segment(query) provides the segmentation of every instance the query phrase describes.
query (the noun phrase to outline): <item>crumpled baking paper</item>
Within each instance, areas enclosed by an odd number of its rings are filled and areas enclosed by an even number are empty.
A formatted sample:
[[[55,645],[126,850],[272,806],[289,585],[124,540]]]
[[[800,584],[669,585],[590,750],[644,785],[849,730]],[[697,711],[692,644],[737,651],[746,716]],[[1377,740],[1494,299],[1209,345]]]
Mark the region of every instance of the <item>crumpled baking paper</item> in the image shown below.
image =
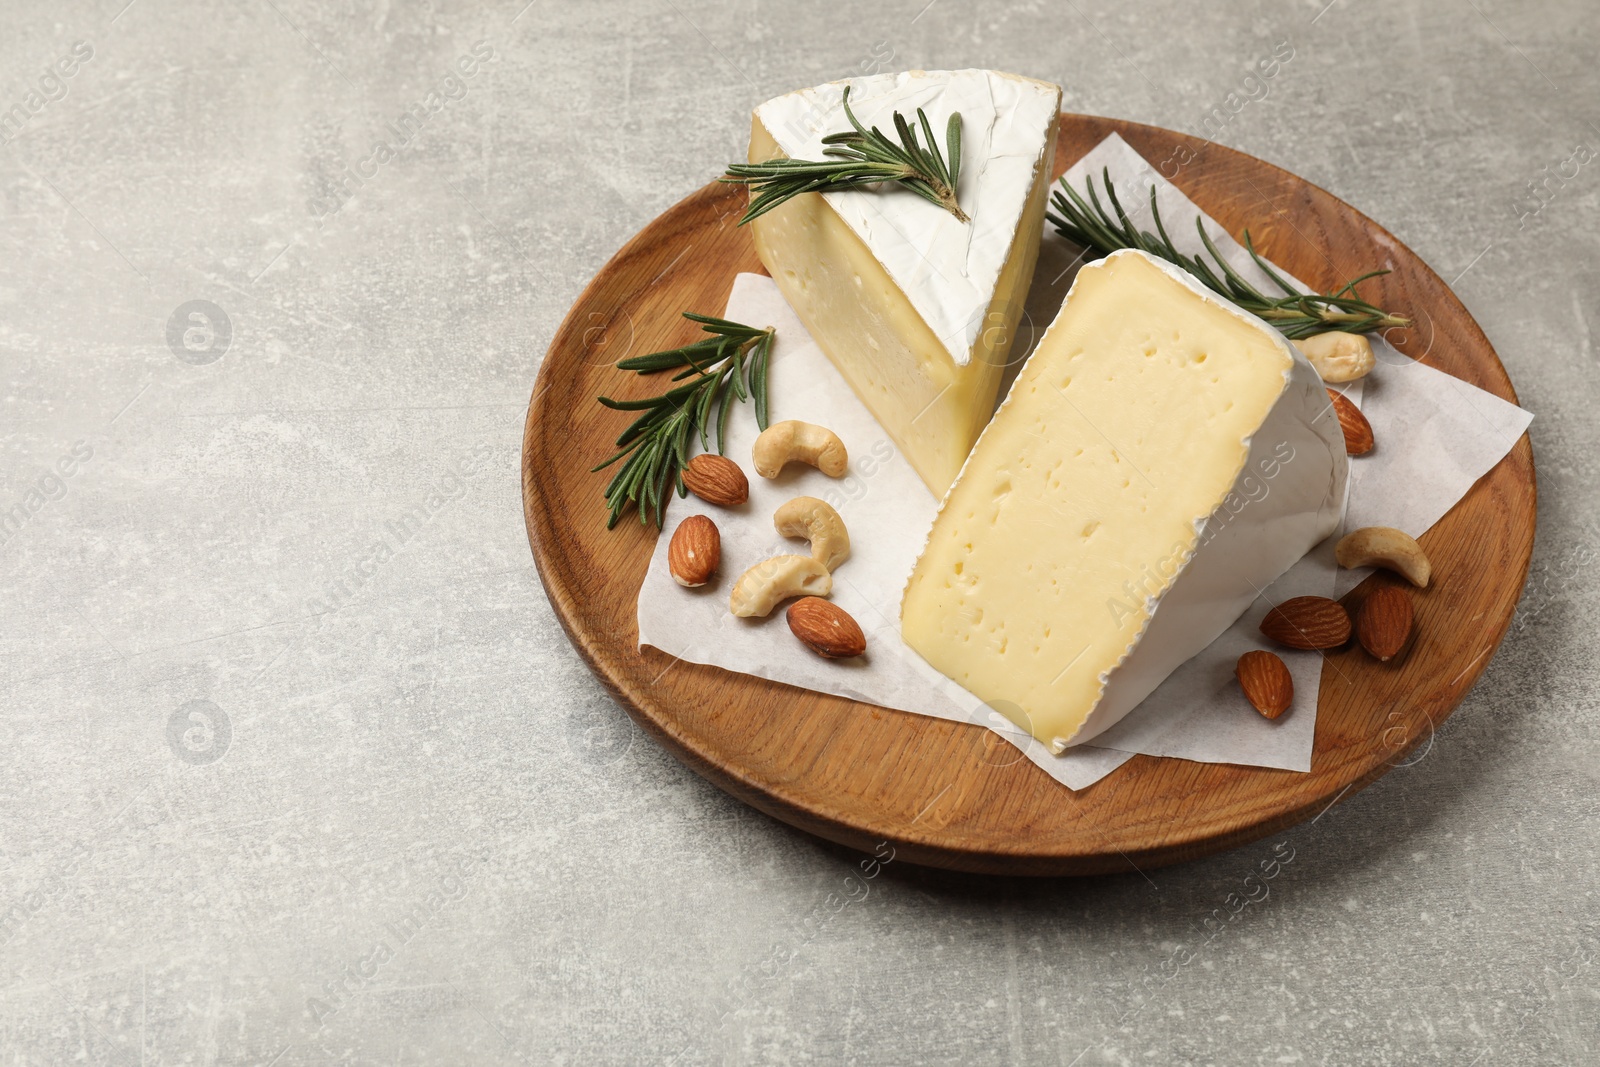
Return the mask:
[[[901,641],[898,622],[901,593],[935,515],[938,503],[794,315],[770,278],[741,273],[723,313],[734,321],[777,328],[770,387],[773,420],[800,419],[830,427],[845,441],[851,468],[841,480],[793,463],[773,482],[754,476],[748,459],[757,431],[748,411],[730,418],[728,453],[752,474],[750,500],[736,509],[713,508],[693,497],[673,502],[639,594],[639,641],[676,657],[894,709],[981,724],[998,733],[1059,782],[1075,790],[1090,785],[1136,754],[1309,771],[1322,660],[1319,653],[1280,650],[1295,679],[1296,702],[1277,722],[1258,716],[1239,694],[1232,670],[1240,653],[1264,645],[1255,628],[1271,605],[1300,594],[1338,595],[1360,581],[1364,572],[1340,572],[1331,557],[1336,534],[1278,580],[1227,633],[1176,671],[1136,709],[1109,731],[1058,756],[928,664]],[[1406,357],[1374,335],[1378,367],[1345,391],[1370,418],[1379,446],[1354,460],[1344,529],[1387,524],[1420,536],[1512,448],[1533,417],[1515,405]],[[832,600],[856,618],[868,636],[868,654],[855,660],[828,661],[811,654],[788,632],[781,605],[768,619],[735,619],[728,610],[728,592],[743,569],[775,554],[807,552],[805,543],[778,536],[770,518],[780,505],[798,494],[818,497],[835,506],[851,533],[852,557],[835,570]],[[1155,186],[1164,225],[1183,252],[1202,248],[1192,223],[1199,210],[1117,135],[1111,135],[1066,173],[1075,188],[1107,167],[1131,216],[1148,229],[1148,189]],[[684,517],[708,514],[722,531],[722,573],[706,587],[685,590],[671,579],[666,558],[671,533]],[[1047,233],[1011,375],[1054,316],[1080,258],[1076,247]],[[1229,263],[1253,282],[1268,283],[1243,248],[1207,217],[1207,230]]]

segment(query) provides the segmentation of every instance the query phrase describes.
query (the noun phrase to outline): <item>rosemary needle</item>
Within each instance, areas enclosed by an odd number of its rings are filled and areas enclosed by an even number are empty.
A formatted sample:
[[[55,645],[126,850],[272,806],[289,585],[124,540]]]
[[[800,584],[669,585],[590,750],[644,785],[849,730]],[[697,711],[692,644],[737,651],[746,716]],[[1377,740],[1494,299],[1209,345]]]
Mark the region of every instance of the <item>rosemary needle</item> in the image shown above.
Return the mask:
[[[1196,227],[1210,259],[1186,256],[1173,245],[1160,218],[1154,186],[1150,191],[1150,207],[1156,234],[1135,228],[1119,201],[1106,169],[1101,176],[1110,211],[1101,202],[1091,177],[1084,182],[1087,199],[1061,178],[1049,218],[1059,233],[1078,244],[1106,253],[1133,247],[1183,268],[1213,291],[1271,324],[1291,340],[1331,331],[1362,332],[1381,328],[1410,326],[1412,320],[1386,311],[1358,297],[1358,283],[1389,273],[1385,270],[1370,271],[1325,294],[1303,294],[1291,286],[1254,248],[1247,229],[1243,239],[1251,258],[1284,295],[1265,295],[1238,274],[1219,253],[1197,214]]]
[[[721,181],[750,185],[756,194],[739,225],[747,223],[799,194],[856,188],[894,181],[953,214],[961,222],[971,221],[958,204],[956,190],[960,173],[961,115],[952,112],[946,126],[947,153],[941,154],[927,116],[920,107],[915,115],[928,145],[919,143],[917,131],[898,111],[892,117],[901,143],[897,144],[875,126],[866,130],[849,109],[849,86],[843,92],[844,111],[854,130],[824,136],[825,154],[836,158],[820,161],[781,158],[762,163],[731,163]]]

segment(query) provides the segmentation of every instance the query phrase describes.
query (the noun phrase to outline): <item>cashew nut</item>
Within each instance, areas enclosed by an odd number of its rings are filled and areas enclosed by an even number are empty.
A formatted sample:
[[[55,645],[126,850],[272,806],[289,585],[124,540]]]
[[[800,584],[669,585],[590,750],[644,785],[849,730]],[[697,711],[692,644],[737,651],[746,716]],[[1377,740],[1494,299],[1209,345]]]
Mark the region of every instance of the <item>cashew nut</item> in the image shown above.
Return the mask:
[[[788,537],[802,537],[810,541],[812,558],[818,561],[830,572],[847,559],[850,553],[850,543],[848,533],[842,519],[834,508],[820,499],[801,495],[786,502],[774,513],[774,524],[779,534]]]
[[[1369,566],[1382,567],[1397,573],[1419,588],[1427,588],[1431,575],[1431,564],[1417,541],[1402,531],[1387,527],[1365,527],[1348,534],[1337,543],[1335,553],[1338,564],[1346,568]]]
[[[812,595],[825,597],[831,593],[831,575],[821,562],[809,556],[781,555],[760,562],[748,569],[735,583],[730,599],[730,611],[737,617],[767,616],[779,602],[792,597]]]
[[[757,473],[764,478],[776,478],[787,462],[796,460],[812,465],[830,477],[840,477],[846,472],[848,457],[844,444],[836,434],[824,427],[796,420],[787,420],[770,426],[759,435],[753,447],[752,459]]]
[[[1364,377],[1374,368],[1376,360],[1369,342],[1364,335],[1333,331],[1302,338],[1293,342],[1326,383],[1345,383]]]

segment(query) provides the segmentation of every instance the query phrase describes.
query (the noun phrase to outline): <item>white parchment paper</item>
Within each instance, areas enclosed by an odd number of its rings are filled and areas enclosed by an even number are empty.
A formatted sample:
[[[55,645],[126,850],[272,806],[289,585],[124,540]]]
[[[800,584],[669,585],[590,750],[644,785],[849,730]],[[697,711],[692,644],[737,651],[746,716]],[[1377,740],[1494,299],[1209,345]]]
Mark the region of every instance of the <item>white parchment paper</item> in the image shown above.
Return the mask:
[[[774,482],[755,477],[748,461],[757,430],[745,412],[730,420],[728,453],[751,474],[751,500],[738,509],[711,508],[693,497],[673,502],[638,599],[640,641],[677,657],[895,709],[982,724],[1005,737],[1026,757],[1069,788],[1084,788],[1138,753],[1304,771],[1309,770],[1322,659],[1318,653],[1281,652],[1295,678],[1296,703],[1274,723],[1255,714],[1239,695],[1232,671],[1239,654],[1264,645],[1255,628],[1271,605],[1302,594],[1336,595],[1365,575],[1336,570],[1331,538],[1277,581],[1228,632],[1176,672],[1124,720],[1089,744],[1057,756],[927,664],[899,638],[899,597],[936,512],[937,502],[796,318],[769,278],[740,274],[724,312],[731,320],[778,327],[771,374],[772,418],[809,420],[830,427],[843,439],[851,455],[849,474],[837,480],[795,464]],[[1374,336],[1379,366],[1347,392],[1371,420],[1379,446],[1354,461],[1345,528],[1386,524],[1420,536],[1509,451],[1533,417],[1518,407],[1405,357]],[[838,509],[852,535],[852,557],[835,571],[833,600],[855,617],[868,635],[868,654],[855,661],[822,661],[789,634],[781,606],[768,620],[737,619],[727,611],[732,583],[745,568],[777,553],[806,551],[806,545],[777,536],[770,518],[779,505],[798,494],[820,497]],[[1193,221],[1199,210],[1115,134],[1067,172],[1075,188],[1107,167],[1133,219],[1148,228],[1148,189],[1155,186],[1166,230],[1186,253],[1201,248]],[[666,550],[677,523],[694,513],[710,514],[722,532],[722,570],[718,580],[698,590],[684,590],[667,573]],[[1076,265],[1076,249],[1048,233],[1030,301],[1018,364],[1054,315]],[[1266,283],[1242,247],[1211,220],[1204,219],[1219,250],[1246,277]]]

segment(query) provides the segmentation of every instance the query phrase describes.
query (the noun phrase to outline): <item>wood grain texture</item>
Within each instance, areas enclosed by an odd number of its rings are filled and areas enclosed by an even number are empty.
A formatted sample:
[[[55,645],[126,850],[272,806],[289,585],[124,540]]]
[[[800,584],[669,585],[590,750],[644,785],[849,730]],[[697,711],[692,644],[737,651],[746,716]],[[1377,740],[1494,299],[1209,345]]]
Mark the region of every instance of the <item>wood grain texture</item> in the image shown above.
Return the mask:
[[[1090,874],[1159,866],[1238,846],[1315,815],[1399,764],[1448,716],[1481,674],[1507,629],[1525,579],[1533,543],[1536,489],[1531,447],[1526,436],[1422,541],[1434,564],[1434,586],[1416,595],[1418,637],[1400,658],[1380,665],[1355,646],[1327,657],[1311,772],[1301,773],[1137,756],[1107,778],[1076,794],[1058,784],[981,726],[888,710],[683,661],[637,646],[635,603],[657,533],[630,518],[607,532],[602,475],[588,473],[631,417],[599,408],[596,395],[643,396],[658,385],[611,369],[615,359],[687,342],[698,330],[678,316],[685,309],[720,315],[738,271],[764,273],[747,235],[735,226],[746,196],[742,188],[712,183],[677,204],[628,243],[584,291],[554,339],[535,385],[525,430],[523,477],[526,526],[541,578],[558,615],[580,654],[639,725],[695,770],[741,800],[802,830],[866,851],[887,840],[902,861],[971,871],[1031,875]],[[1516,395],[1487,339],[1443,281],[1393,236],[1327,192],[1261,160],[1164,129],[1108,119],[1063,114],[1057,175],[1112,131],[1120,134],[1236,236],[1247,225],[1265,256],[1323,289],[1377,266],[1394,272],[1364,284],[1363,296],[1413,314],[1419,325],[1394,341],[1407,354],[1511,401]],[[1380,574],[1350,595],[1354,600],[1389,577]]]

